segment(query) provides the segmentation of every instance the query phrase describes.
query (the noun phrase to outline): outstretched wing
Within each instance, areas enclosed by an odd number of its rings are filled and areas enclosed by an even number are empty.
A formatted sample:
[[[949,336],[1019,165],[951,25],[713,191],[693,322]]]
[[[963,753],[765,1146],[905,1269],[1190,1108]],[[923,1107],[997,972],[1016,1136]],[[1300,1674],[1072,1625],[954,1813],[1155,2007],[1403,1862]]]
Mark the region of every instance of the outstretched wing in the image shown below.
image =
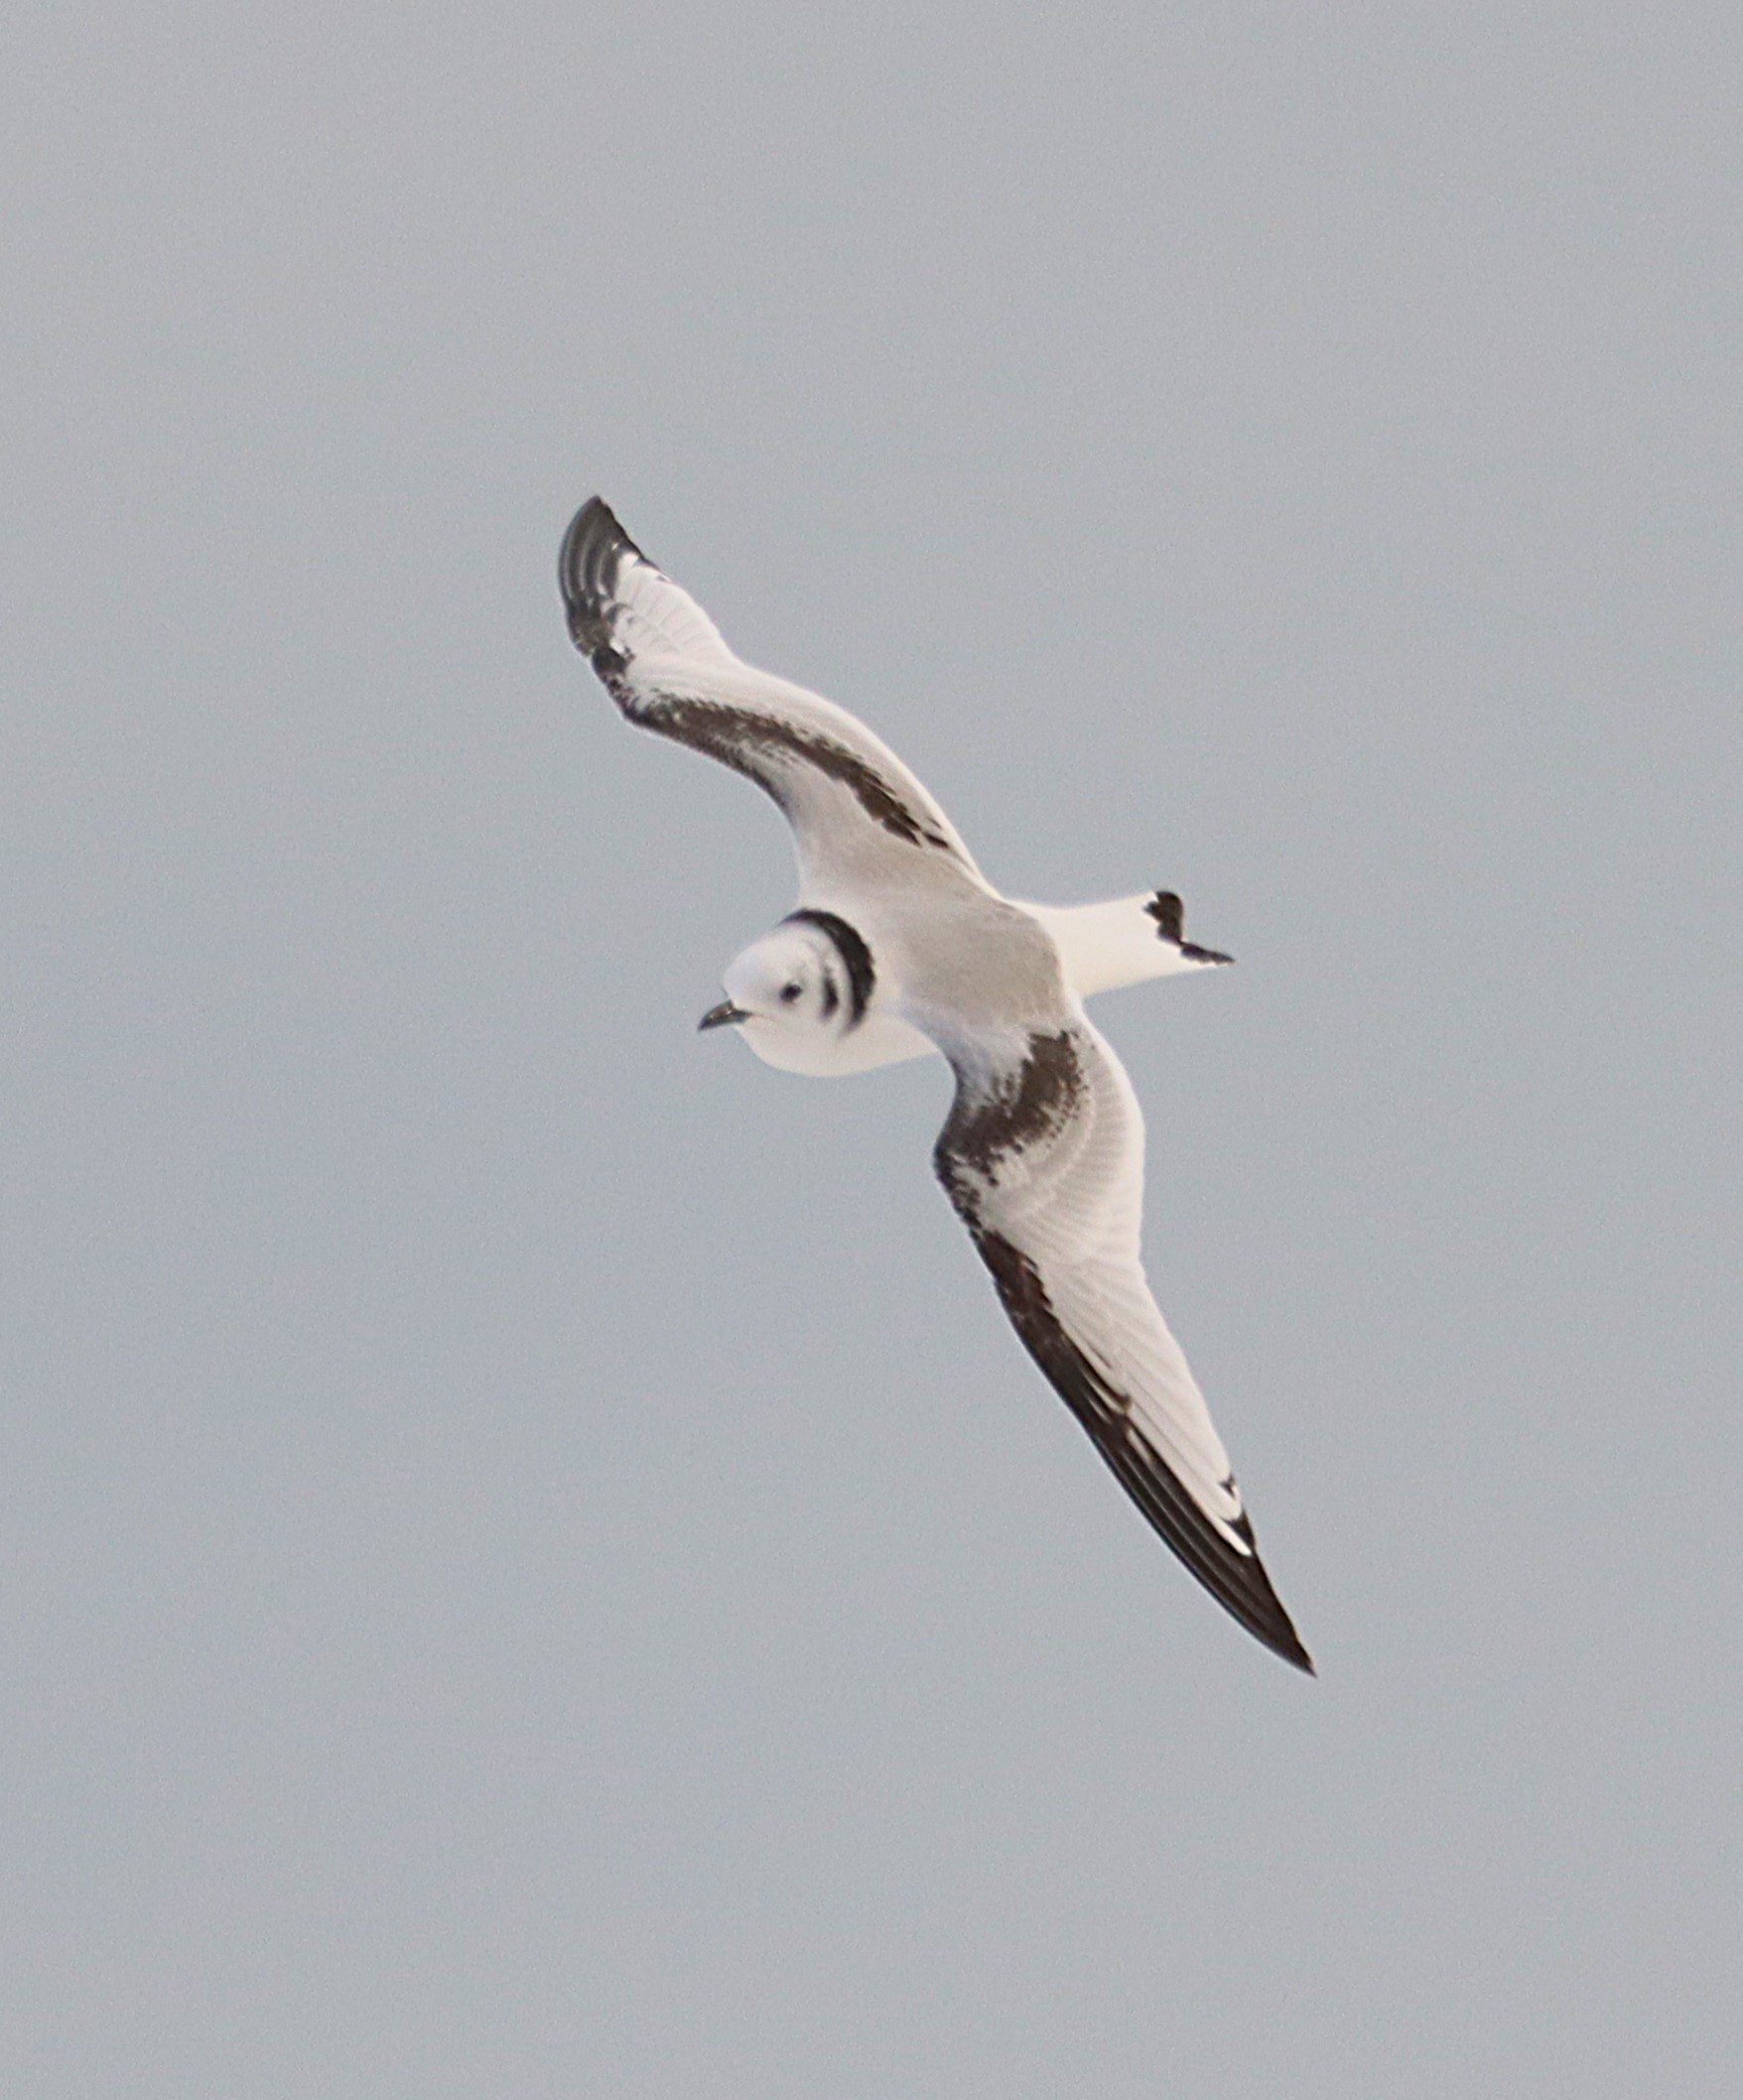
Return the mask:
[[[1312,1665],[1262,1565],[1229,1461],[1186,1361],[1153,1301],[1140,1262],[1143,1130],[1140,1106],[1118,1058],[1095,1029],[1079,1018],[1052,1034],[1031,1034],[1021,1057],[994,1069],[953,1054],[958,1093],[934,1154],[936,1171],[991,1273],[1013,1328],[1142,1513],[1193,1574],[1239,1622],[1281,1657],[1311,1673]]]
[[[751,779],[772,797],[793,826],[805,887],[818,888],[887,872],[891,856],[907,859],[902,873],[928,863],[985,886],[971,855],[944,814],[913,774],[856,718],[823,698],[741,663],[695,601],[643,556],[598,496],[576,513],[563,542],[558,572],[572,635],[628,721],[710,755]]]

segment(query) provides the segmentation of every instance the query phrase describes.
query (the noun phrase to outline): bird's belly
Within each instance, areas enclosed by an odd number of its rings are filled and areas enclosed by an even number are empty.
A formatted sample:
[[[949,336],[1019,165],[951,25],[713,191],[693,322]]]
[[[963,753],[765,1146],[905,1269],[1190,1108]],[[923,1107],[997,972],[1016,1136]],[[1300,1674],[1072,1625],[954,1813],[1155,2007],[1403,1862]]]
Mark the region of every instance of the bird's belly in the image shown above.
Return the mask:
[[[816,1077],[845,1076],[936,1053],[936,1047],[926,1036],[897,1017],[871,1012],[859,1026],[842,1035],[815,1035],[747,1022],[738,1031],[759,1058],[776,1069]]]

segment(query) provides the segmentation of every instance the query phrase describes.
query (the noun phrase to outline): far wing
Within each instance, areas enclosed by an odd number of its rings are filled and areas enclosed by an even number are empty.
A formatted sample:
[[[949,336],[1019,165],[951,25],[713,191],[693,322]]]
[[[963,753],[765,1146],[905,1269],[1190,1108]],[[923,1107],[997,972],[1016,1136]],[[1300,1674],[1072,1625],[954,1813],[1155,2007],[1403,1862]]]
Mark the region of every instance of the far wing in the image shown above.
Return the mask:
[[[1262,1566],[1229,1461],[1186,1362],[1153,1301],[1140,1262],[1143,1134],[1140,1110],[1122,1065],[1094,1027],[1079,1019],[1055,1033],[1030,1035],[1022,1058],[991,1071],[956,1054],[957,1096],[934,1154],[937,1173],[989,1269],[1016,1333],[1151,1525],[1211,1594],[1267,1646],[1303,1670],[1313,1666]]]
[[[695,601],[644,557],[598,496],[577,512],[563,543],[558,574],[573,637],[627,720],[718,759],[762,786],[791,821],[806,889],[873,878],[895,858],[910,875],[917,861],[985,885],[962,840],[924,787],[887,747],[848,712],[812,693],[741,663]]]

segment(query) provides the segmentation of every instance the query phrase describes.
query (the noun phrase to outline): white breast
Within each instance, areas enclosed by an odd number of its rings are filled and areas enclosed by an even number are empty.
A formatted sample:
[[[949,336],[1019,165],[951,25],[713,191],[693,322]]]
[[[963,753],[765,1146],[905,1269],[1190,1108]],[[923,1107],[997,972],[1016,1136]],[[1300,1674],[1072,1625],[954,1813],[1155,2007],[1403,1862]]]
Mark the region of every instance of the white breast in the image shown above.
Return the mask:
[[[938,1053],[929,1038],[896,1017],[870,1012],[860,1026],[843,1035],[809,1030],[785,1029],[774,1023],[751,1018],[737,1030],[759,1058],[777,1069],[807,1076],[828,1077],[847,1076],[880,1066]]]

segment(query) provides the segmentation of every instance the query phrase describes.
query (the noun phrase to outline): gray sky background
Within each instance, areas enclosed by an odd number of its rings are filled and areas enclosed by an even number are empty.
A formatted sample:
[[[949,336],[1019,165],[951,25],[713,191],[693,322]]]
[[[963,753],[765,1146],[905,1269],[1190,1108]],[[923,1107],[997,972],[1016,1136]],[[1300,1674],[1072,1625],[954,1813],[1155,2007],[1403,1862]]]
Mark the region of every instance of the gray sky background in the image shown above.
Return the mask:
[[[1739,1427],[1740,28],[1717,6],[772,7],[18,6],[3,35],[5,1067],[1,2083],[27,2100],[498,2100],[498,2095],[900,2100],[1720,2095],[1738,2079]],[[1241,1636],[1148,1534],[1010,1337],[927,1167],[949,1081],[936,1065],[818,1086],[692,1032],[729,957],[791,902],[780,821],[742,782],[622,728],[566,640],[553,581],[559,533],[596,487],[748,656],[862,711],[931,784],[1003,886],[1062,902],[1167,882],[1238,970],[1102,1003],[1152,1119],[1149,1265],[1237,1459],[1273,1573],[1324,1671],[1309,1684]]]

